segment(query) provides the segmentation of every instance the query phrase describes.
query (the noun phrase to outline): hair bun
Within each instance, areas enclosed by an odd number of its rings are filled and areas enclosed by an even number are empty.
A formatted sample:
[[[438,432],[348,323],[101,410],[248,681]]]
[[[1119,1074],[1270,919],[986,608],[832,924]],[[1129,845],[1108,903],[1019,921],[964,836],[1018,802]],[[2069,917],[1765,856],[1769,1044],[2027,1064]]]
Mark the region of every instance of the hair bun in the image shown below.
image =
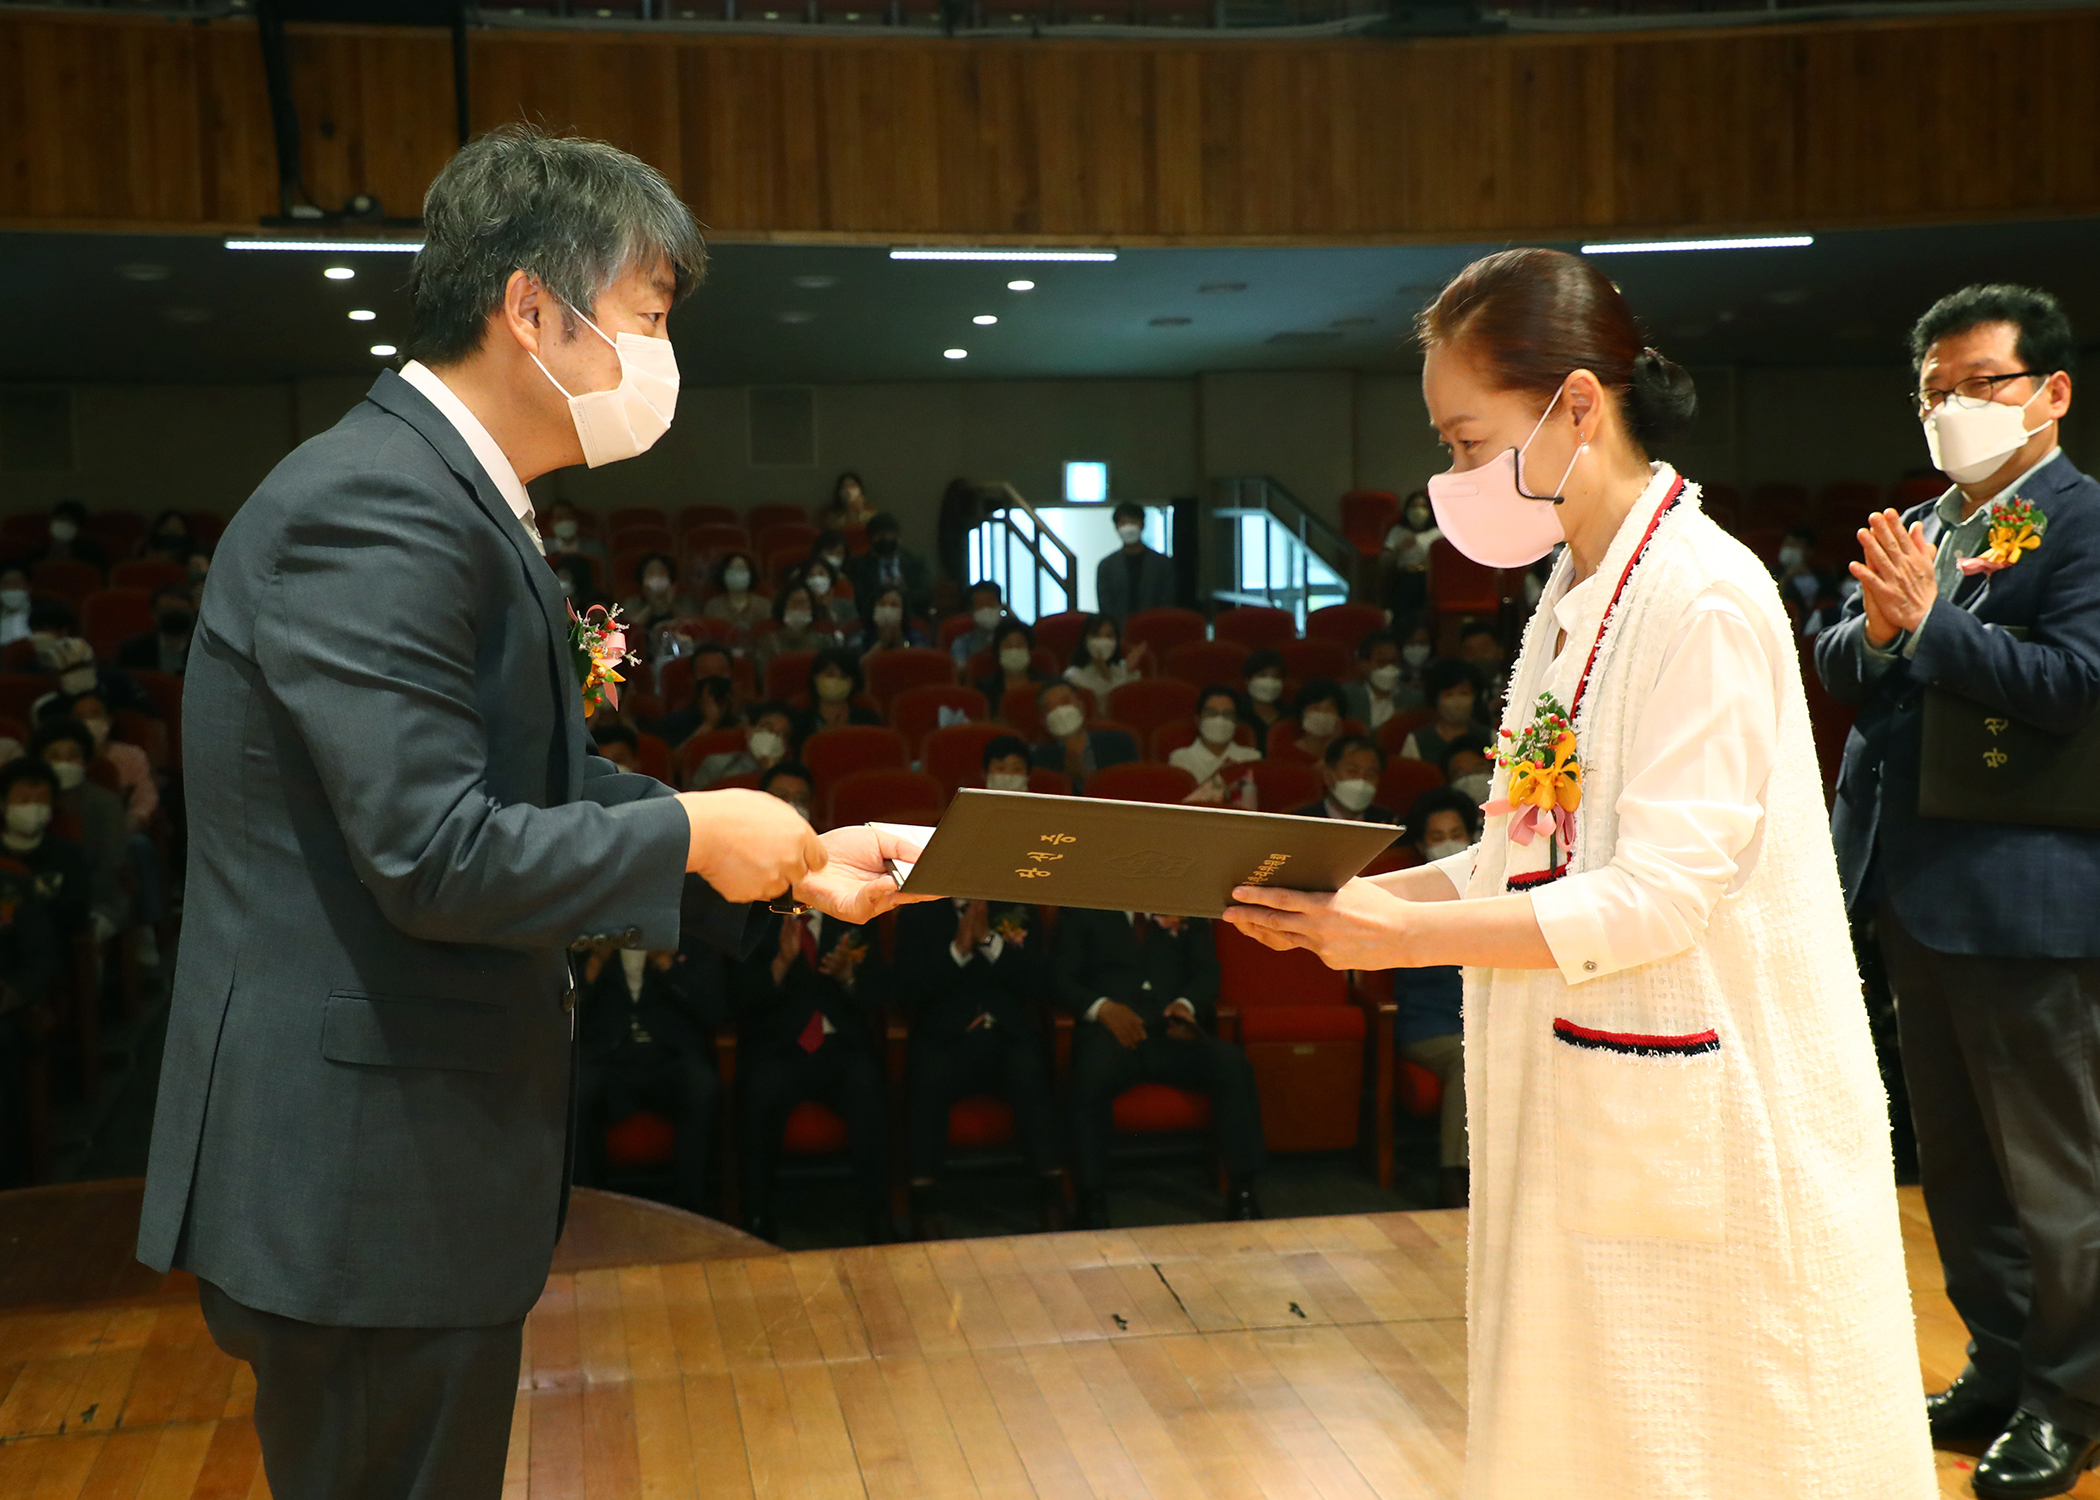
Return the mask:
[[[1634,436],[1645,446],[1678,434],[1688,428],[1697,413],[1697,397],[1694,383],[1688,371],[1652,347],[1644,347],[1634,360],[1629,401]]]

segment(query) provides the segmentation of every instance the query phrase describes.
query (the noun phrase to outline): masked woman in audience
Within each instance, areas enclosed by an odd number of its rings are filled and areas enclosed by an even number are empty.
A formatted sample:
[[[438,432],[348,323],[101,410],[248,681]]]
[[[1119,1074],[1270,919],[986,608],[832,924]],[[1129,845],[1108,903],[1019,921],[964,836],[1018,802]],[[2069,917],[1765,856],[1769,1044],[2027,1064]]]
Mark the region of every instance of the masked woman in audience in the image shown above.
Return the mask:
[[[1026,689],[1032,699],[1039,685],[1048,679],[1034,667],[1033,629],[1025,622],[1009,617],[1000,623],[995,640],[994,671],[974,684],[985,697],[990,711],[995,718],[999,716],[1004,696],[1010,690]]]
[[[139,541],[137,552],[140,557],[171,561],[185,564],[194,550],[192,535],[188,519],[182,511],[170,508],[157,513]]]
[[[1452,755],[1459,750],[1486,751],[1494,740],[1494,732],[1479,716],[1480,676],[1469,662],[1446,658],[1433,662],[1425,677],[1426,692],[1434,709],[1434,717],[1408,735],[1400,753],[1405,758],[1423,760],[1445,770]]]
[[[1109,694],[1117,687],[1138,679],[1148,649],[1142,644],[1125,655],[1119,624],[1111,616],[1096,614],[1089,617],[1076,644],[1070,664],[1063,675],[1066,681],[1089,692],[1102,712],[1106,712]]]
[[[54,816],[76,829],[89,864],[89,899],[98,944],[124,929],[130,921],[130,904],[123,889],[130,827],[121,796],[89,778],[89,766],[97,759],[94,739],[78,719],[64,718],[42,722],[31,739],[30,754],[48,766],[59,787]]]
[[[1294,755],[1316,763],[1324,762],[1329,744],[1341,734],[1349,722],[1346,695],[1338,684],[1328,679],[1310,679],[1301,686],[1295,704],[1295,723],[1298,731],[1285,748]]]
[[[94,931],[93,876],[87,853],[79,840],[54,829],[61,789],[51,767],[31,754],[0,766],[0,809],[4,809],[4,827],[0,827],[0,854],[29,868],[35,877],[37,893],[51,903],[51,915],[61,940],[70,944],[77,936]]]
[[[699,609],[695,603],[676,589],[677,569],[672,559],[661,551],[643,554],[636,571],[637,593],[624,601],[622,613],[629,630],[644,636],[661,626],[698,615]]]
[[[1197,780],[1197,787],[1184,801],[1200,805],[1232,805],[1253,809],[1252,778],[1243,768],[1246,764],[1261,758],[1261,750],[1237,741],[1244,729],[1239,697],[1231,688],[1213,683],[1201,691],[1197,711],[1197,738],[1169,753],[1167,763],[1189,771]]]
[[[811,664],[808,681],[808,692],[816,730],[854,725],[880,725],[880,714],[855,701],[865,690],[860,657],[845,647],[832,647],[821,650]]]
[[[1412,618],[1427,604],[1430,548],[1441,537],[1426,490],[1409,493],[1398,518],[1385,537],[1380,562],[1384,580],[1384,604],[1393,620]]]
[[[776,629],[758,639],[758,668],[761,673],[772,659],[785,652],[822,649],[840,644],[839,632],[826,616],[819,614],[816,601],[806,581],[792,574],[788,583],[774,599],[772,613]]]
[[[801,567],[800,577],[810,591],[818,621],[842,632],[851,630],[859,624],[860,618],[852,586],[846,579],[841,566],[834,564],[822,550],[820,537],[819,545]],[[842,559],[844,551],[842,540],[837,550]]]
[[[863,636],[862,652],[869,652],[924,646],[928,641],[919,623],[908,616],[904,591],[895,587],[883,587],[875,595]]]
[[[1244,691],[1242,700],[1243,716],[1256,733],[1257,745],[1266,746],[1269,731],[1289,717],[1289,711],[1283,701],[1286,682],[1285,664],[1280,653],[1271,647],[1251,651],[1242,664]]]
[[[757,590],[759,573],[749,553],[731,550],[718,560],[711,579],[713,593],[699,611],[702,617],[727,623],[735,629],[737,640],[748,640],[758,622],[770,616],[770,600]]]

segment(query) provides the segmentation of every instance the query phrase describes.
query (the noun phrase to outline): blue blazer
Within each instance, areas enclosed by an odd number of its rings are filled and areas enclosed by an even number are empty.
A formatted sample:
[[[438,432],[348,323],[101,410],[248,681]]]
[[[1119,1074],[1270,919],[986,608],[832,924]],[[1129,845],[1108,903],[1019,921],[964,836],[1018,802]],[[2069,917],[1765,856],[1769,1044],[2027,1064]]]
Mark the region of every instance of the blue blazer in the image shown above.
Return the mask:
[[[1814,645],[1817,672],[1833,697],[1859,705],[1837,784],[1832,831],[1850,911],[1871,912],[1885,896],[1919,941],[1940,952],[2061,958],[2100,957],[2100,832],[1918,817],[1924,687],[1949,690],[2045,730],[2068,734],[2082,726],[2100,705],[2100,486],[2061,454],[2019,489],[2049,520],[2042,545],[2008,570],[1963,580],[1954,598],[1935,601],[1910,660],[1899,660],[1876,679],[1863,670],[1863,604],[1856,596]],[[1933,501],[1906,512],[1904,524],[1922,522],[1929,540],[1941,531]],[[1999,626],[2025,626],[2030,637],[2018,641]]]

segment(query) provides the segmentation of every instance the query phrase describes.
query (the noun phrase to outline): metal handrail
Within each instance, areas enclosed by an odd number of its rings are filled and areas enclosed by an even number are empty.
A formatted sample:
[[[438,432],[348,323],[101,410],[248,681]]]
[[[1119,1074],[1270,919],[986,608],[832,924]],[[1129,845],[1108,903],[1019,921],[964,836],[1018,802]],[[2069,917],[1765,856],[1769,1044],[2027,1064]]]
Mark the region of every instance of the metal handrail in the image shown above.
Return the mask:
[[[1077,557],[1060,537],[1048,527],[1034,507],[1010,482],[1002,480],[981,486],[979,492],[987,498],[986,521],[1002,525],[1008,537],[1019,540],[1034,563],[1037,574],[1035,596],[1039,606],[1043,596],[1043,580],[1045,576],[1061,590],[1068,610],[1077,606]],[[1016,508],[1025,512],[1031,523],[1032,537],[1014,525],[1010,512]],[[1042,545],[1048,543],[1057,561],[1046,555]]]
[[[1305,551],[1317,557],[1347,585],[1354,568],[1354,549],[1337,528],[1313,512],[1283,485],[1266,474],[1213,478],[1207,517],[1230,525],[1237,517],[1253,512],[1265,513],[1283,525]],[[1278,604],[1273,586],[1252,593],[1238,587],[1238,547],[1236,537],[1228,544],[1224,532],[1216,532],[1216,543],[1203,549],[1204,596],[1229,604]],[[1225,567],[1235,570],[1229,580],[1218,575]],[[1301,613],[1304,601],[1296,601]]]

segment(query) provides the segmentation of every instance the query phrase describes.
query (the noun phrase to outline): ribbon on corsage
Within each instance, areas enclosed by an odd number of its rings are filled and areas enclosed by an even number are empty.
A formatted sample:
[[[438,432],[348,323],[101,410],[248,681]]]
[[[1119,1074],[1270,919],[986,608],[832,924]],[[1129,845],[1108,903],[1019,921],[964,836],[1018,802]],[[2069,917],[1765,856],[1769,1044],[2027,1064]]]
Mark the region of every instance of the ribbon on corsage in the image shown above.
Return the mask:
[[[1489,751],[1490,757],[1506,768],[1509,777],[1505,796],[1483,804],[1484,815],[1513,817],[1508,835],[1513,843],[1527,847],[1541,832],[1566,844],[1572,839],[1575,812],[1581,807],[1582,769],[1567,712],[1549,692],[1541,695],[1531,724],[1520,733],[1504,729],[1501,736],[1512,743]]]
[[[1959,560],[1958,567],[1962,575],[1992,574],[2017,564],[2029,552],[2039,548],[2048,523],[2048,517],[2026,498],[2016,498],[2001,505],[1994,513],[1987,531],[1986,547],[1978,556]]]
[[[618,669],[637,660],[627,646],[625,629],[616,606],[592,605],[579,616],[572,602],[568,607],[577,672],[587,716],[603,703],[617,711],[619,685],[625,680]]]

